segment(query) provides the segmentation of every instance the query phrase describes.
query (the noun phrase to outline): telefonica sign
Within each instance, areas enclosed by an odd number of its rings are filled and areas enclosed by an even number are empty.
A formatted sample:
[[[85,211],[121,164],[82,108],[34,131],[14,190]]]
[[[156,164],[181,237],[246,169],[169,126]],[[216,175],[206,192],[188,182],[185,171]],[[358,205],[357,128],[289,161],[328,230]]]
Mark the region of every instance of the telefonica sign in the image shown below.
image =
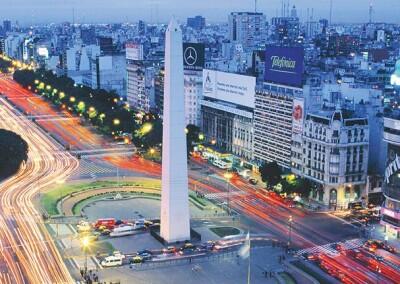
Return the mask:
[[[299,47],[266,47],[265,77],[265,81],[275,83],[282,84],[299,87],[302,85],[304,61],[304,52],[303,48]]]

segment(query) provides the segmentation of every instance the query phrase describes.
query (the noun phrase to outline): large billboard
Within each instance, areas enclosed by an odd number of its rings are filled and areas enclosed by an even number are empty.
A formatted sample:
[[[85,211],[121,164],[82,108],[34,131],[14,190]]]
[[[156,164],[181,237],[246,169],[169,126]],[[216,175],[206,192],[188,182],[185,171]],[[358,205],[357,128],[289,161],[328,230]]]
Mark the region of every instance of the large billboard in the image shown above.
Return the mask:
[[[126,59],[133,60],[143,60],[143,46],[142,44],[130,43],[126,43]]]
[[[303,74],[304,66],[304,49],[300,47],[267,47],[265,53],[265,73],[264,77],[265,81],[275,83],[299,87],[303,86],[302,85]]]
[[[292,129],[294,134],[301,134],[303,131],[304,110],[304,100],[300,98],[295,98],[293,101],[292,123]]]
[[[204,67],[205,61],[205,48],[204,44],[198,43],[183,43],[183,60],[184,68],[185,70],[202,71]]]
[[[240,105],[254,109],[256,79],[255,77],[236,74],[212,70],[204,69],[203,72],[203,93],[205,97],[209,97],[215,99]]]

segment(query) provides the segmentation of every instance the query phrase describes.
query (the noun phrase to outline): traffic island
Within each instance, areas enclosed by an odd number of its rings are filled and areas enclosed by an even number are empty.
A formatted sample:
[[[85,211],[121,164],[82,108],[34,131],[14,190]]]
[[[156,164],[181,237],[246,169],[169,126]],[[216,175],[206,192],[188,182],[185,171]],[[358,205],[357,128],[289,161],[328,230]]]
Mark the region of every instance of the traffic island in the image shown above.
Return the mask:
[[[196,231],[192,228],[190,230],[190,240],[187,240],[179,242],[174,242],[170,243],[165,240],[160,234],[160,226],[155,226],[151,228],[150,229],[150,235],[156,239],[158,241],[165,246],[170,245],[178,245],[184,243],[190,242],[191,243],[196,243],[201,242],[201,234]]]

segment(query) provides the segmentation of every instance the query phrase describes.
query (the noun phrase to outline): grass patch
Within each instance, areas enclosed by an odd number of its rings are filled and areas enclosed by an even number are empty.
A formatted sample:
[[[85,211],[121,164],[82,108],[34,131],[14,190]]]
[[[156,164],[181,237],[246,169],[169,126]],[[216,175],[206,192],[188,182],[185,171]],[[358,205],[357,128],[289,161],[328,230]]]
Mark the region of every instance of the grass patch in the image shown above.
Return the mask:
[[[213,227],[215,228],[210,228],[211,231],[217,235],[222,238],[227,236],[238,235],[242,232],[238,229],[233,227]]]
[[[91,246],[89,247],[88,252],[89,254],[94,255],[98,254],[103,255],[107,255],[112,254],[115,249],[111,243],[107,241],[95,241],[97,242],[93,242]]]
[[[62,199],[72,194],[83,191],[104,188],[135,186],[149,188],[160,188],[160,181],[156,180],[145,180],[145,179],[138,182],[122,182],[118,183],[117,181],[97,181],[89,183],[76,184],[68,185],[60,185],[42,194],[41,201],[41,205],[49,215],[55,215],[60,214],[57,208],[57,203]]]
[[[301,262],[300,261],[296,261],[291,263],[292,264],[306,273],[312,277],[316,280],[321,284],[330,284],[327,280],[318,273],[306,266]]]
[[[285,282],[287,284],[297,284],[296,280],[288,273],[286,272],[283,272],[279,273],[279,274]]]

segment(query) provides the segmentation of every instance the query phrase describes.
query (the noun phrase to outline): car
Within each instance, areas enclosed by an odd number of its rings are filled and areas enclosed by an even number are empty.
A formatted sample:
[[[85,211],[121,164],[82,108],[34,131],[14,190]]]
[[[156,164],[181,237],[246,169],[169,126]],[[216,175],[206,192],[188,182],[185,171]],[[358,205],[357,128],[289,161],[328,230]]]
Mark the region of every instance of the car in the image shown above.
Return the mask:
[[[209,251],[213,250],[215,247],[215,242],[211,241],[209,241],[207,242],[202,244],[200,247],[201,248],[205,249]]]
[[[137,255],[149,254],[152,255],[153,254],[152,251],[145,249],[143,250],[137,251]]]
[[[253,185],[257,185],[258,184],[258,180],[254,178],[250,178],[249,181],[249,183]]]
[[[107,229],[103,229],[105,230],[102,230],[100,234],[104,236],[109,235],[111,232],[111,230]]]
[[[384,259],[382,256],[374,255],[374,259],[380,262],[382,262]]]
[[[192,243],[185,243],[181,248],[181,250],[192,249],[196,248],[195,247]]]
[[[142,258],[142,261],[147,261],[152,259],[152,254],[148,253],[140,253],[142,254],[138,254],[136,255]]]
[[[144,259],[140,256],[135,256],[131,258],[130,257],[129,263],[132,264],[143,263],[144,261]]]
[[[177,250],[176,249],[174,246],[168,246],[168,247],[163,249],[162,252],[165,254],[171,254],[176,253]]]

